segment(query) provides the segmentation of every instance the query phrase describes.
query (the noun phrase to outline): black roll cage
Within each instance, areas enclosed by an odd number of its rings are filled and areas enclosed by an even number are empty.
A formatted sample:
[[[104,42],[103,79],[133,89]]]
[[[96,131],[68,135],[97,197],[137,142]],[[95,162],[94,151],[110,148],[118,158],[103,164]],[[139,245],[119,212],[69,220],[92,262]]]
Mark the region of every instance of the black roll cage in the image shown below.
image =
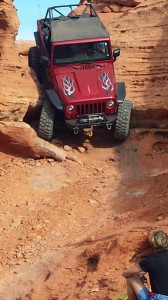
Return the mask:
[[[43,20],[44,22],[48,21],[51,26],[51,22],[54,20],[60,20],[65,18],[66,19],[82,18],[86,16],[86,13],[88,17],[95,17],[99,18],[92,4],[73,4],[71,5],[66,5],[49,7],[47,10],[45,17]],[[73,8],[82,7],[83,5],[84,9],[82,13],[80,15],[76,14]],[[69,12],[68,16],[64,15],[59,9],[60,8],[70,8],[70,12]],[[59,15],[58,17],[54,17],[54,12],[55,12]]]

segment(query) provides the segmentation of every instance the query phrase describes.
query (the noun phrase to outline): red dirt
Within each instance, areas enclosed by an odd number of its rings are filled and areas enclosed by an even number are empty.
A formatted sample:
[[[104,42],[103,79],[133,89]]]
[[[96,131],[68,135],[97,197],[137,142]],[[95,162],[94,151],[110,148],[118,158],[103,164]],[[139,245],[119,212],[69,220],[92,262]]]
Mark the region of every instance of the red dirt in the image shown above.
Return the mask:
[[[62,141],[64,145],[68,145],[72,147],[68,154],[76,157],[76,161],[67,160],[63,162],[57,162],[52,159],[27,160],[0,153],[0,176],[1,212],[0,225],[2,230],[0,251],[1,261],[0,269],[1,273],[0,299],[4,300],[25,299],[40,300],[69,299],[110,300],[125,291],[125,282],[121,275],[124,268],[129,266],[130,261],[139,259],[139,253],[150,250],[146,237],[153,229],[160,228],[168,232],[168,221],[167,217],[168,201],[168,133],[164,131],[132,130],[130,136],[126,142],[118,144],[114,143],[110,132],[94,135],[90,140],[66,134]],[[76,150],[78,146],[85,147],[86,151],[82,154]]]
[[[70,158],[58,163],[52,159],[26,159],[20,158],[29,153],[34,153],[38,147],[36,133],[22,121],[29,108],[29,114],[43,99],[44,95],[28,65],[27,60],[28,49],[34,42],[15,43],[19,22],[16,9],[12,0],[1,0],[1,29],[0,42],[1,70],[0,74],[1,90],[0,113],[0,142],[1,146],[0,159],[0,193],[1,197],[0,210],[1,241],[0,250],[0,300],[119,300],[123,299],[120,295],[126,291],[125,279],[121,276],[123,269],[151,251],[147,239],[148,234],[154,229],[164,229],[168,234],[168,220],[167,216],[168,204],[168,131],[163,128],[168,128],[167,119],[167,51],[168,40],[167,35],[167,1],[120,0],[112,1],[110,6],[99,2],[97,10],[107,12],[100,15],[111,36],[113,48],[120,47],[122,56],[115,63],[117,81],[126,81],[127,97],[134,103],[132,127],[148,127],[161,128],[156,130],[132,130],[128,140],[119,144],[114,143],[111,132],[96,133],[89,141],[68,133],[61,137],[62,143],[73,148],[67,152]],[[142,3],[138,7],[134,8],[128,13],[123,13],[127,8],[119,6]],[[77,152],[78,145],[86,149],[84,153]]]

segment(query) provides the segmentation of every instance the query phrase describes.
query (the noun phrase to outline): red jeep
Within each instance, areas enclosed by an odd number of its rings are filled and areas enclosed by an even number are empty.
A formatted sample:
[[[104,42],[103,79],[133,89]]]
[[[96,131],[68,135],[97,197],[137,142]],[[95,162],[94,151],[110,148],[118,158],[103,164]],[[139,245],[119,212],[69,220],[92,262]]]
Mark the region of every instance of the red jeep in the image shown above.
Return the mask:
[[[56,6],[48,8],[45,18],[37,21],[37,32],[34,33],[37,46],[30,48],[28,58],[30,67],[33,68],[40,82],[44,84],[46,91],[46,100],[42,107],[38,131],[39,136],[47,140],[51,140],[57,127],[63,124],[67,126],[73,130],[75,134],[83,130],[87,135],[91,136],[95,127],[100,126],[104,126],[110,131],[114,125],[115,139],[125,139],[129,132],[130,120],[132,105],[130,101],[125,99],[125,86],[124,82],[116,82],[114,71],[114,62],[120,54],[120,49],[116,49],[112,52],[110,37],[91,4],[84,4],[82,5],[72,5]]]

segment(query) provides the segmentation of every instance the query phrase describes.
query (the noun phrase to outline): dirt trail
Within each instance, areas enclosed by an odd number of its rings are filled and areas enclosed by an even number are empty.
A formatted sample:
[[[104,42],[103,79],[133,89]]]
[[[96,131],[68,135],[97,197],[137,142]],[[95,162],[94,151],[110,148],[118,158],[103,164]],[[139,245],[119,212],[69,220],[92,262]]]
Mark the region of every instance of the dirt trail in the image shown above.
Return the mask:
[[[26,160],[6,155],[1,152],[0,171],[0,181],[1,207],[0,212],[1,240],[0,255],[1,259],[0,300],[27,299],[37,300],[90,299],[112,299],[121,292],[125,291],[125,283],[121,275],[123,268],[129,265],[129,260],[135,256],[138,248],[152,228],[160,227],[168,232],[167,208],[168,180],[168,131],[141,132],[133,129],[126,143],[115,144],[109,132],[94,136],[91,140],[74,137],[68,134],[62,139],[62,143],[70,146],[69,155],[75,157],[76,161],[68,160],[61,162],[57,162],[52,159]],[[80,153],[76,150],[79,145],[86,149],[85,153]]]

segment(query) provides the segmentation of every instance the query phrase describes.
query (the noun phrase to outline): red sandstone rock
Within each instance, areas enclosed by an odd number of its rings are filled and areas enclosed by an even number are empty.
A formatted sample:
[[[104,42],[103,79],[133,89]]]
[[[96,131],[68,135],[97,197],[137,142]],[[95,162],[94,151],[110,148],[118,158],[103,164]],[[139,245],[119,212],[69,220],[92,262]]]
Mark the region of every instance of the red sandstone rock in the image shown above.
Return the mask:
[[[0,19],[4,21],[0,23],[0,57],[1,55],[0,74],[1,97],[0,104],[0,121],[22,121],[29,107],[30,106],[34,106],[40,101],[41,97],[41,93],[40,89],[32,78],[30,70],[27,66],[27,57],[23,60],[19,54],[17,48],[15,44],[15,40],[18,30],[19,26],[19,22],[16,9],[12,2],[13,1],[0,1]]]
[[[35,131],[27,124],[23,122],[0,122],[0,137],[1,151],[10,154],[15,154],[20,153],[20,156],[26,158],[30,157],[37,158],[44,158],[49,157],[59,161],[63,161],[66,159],[66,155],[64,151],[56,146],[38,137]]]
[[[107,2],[109,6],[110,5],[114,3],[115,5],[116,3],[121,5],[122,6],[127,6],[134,7],[143,2],[145,1],[143,0],[113,0],[109,1],[103,0],[105,1],[101,0],[89,1],[82,0],[80,1],[81,5],[83,3],[88,3],[86,2],[90,3],[91,1],[91,3],[96,5],[101,3],[102,4],[107,5]]]
[[[127,87],[127,97],[133,100],[133,102],[135,109],[148,110],[157,109],[164,114],[168,112],[168,107],[167,103],[168,93],[167,87],[168,83],[168,63],[167,54],[165,50],[168,46],[168,39],[167,35],[168,25],[167,21],[168,13],[168,3],[164,0],[160,1],[152,0],[145,1],[145,3],[138,6],[128,13],[124,14],[117,20],[111,21],[107,27],[110,32],[112,43],[114,47],[121,47],[121,57],[116,61],[117,80],[126,81]],[[162,118],[160,114],[160,121],[162,124]],[[151,113],[149,116],[148,121],[150,121]]]

